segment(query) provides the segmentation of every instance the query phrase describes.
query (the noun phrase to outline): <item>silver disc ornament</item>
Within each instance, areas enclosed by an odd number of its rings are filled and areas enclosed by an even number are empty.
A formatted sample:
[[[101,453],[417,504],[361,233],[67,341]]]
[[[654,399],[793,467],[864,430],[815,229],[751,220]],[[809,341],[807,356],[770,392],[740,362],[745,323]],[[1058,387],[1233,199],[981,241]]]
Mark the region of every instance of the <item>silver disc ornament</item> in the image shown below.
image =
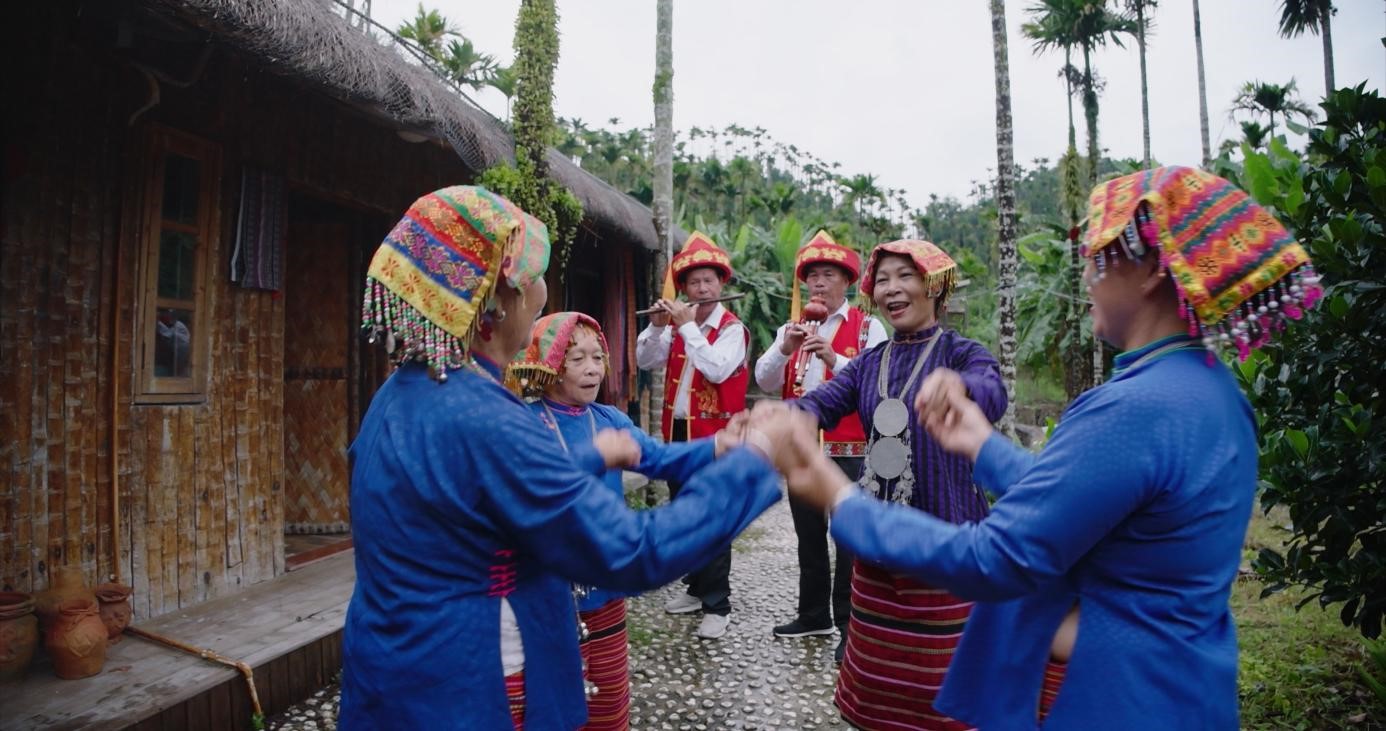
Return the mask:
[[[869,456],[872,472],[881,479],[890,480],[897,478],[906,472],[909,467],[909,461],[908,448],[901,439],[894,437],[885,437],[876,441],[869,449]]]
[[[895,437],[903,434],[908,425],[909,413],[903,400],[896,398],[887,398],[881,400],[873,412],[872,425],[876,432],[884,437]]]

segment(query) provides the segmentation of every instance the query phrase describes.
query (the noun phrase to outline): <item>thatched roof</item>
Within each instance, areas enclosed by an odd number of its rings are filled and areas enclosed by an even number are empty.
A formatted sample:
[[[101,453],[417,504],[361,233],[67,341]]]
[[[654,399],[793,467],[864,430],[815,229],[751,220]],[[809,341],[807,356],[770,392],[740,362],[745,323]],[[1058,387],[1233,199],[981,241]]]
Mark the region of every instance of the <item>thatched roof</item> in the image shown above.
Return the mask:
[[[331,0],[146,0],[159,11],[175,15],[213,34],[218,41],[260,59],[269,69],[301,79],[403,131],[431,136],[447,141],[469,169],[478,173],[500,162],[514,162],[513,141],[503,124],[466,100],[437,75],[349,24]],[[550,174],[578,197],[595,228],[654,250],[660,249],[649,208],[549,149]]]

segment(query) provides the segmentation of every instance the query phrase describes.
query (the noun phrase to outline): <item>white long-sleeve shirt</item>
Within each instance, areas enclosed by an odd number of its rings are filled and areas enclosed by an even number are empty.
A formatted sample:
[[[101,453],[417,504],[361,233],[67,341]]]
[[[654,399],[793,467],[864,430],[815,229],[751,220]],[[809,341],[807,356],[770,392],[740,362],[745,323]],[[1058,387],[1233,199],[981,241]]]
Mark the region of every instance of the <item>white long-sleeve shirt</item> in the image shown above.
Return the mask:
[[[786,356],[781,350],[789,323],[777,329],[775,341],[756,362],[754,375],[757,383],[767,393],[780,394],[785,383],[785,369],[793,354]],[[818,334],[831,342],[841,324],[846,321],[850,305],[846,301],[819,327]],[[810,358],[805,374],[804,387],[805,393],[825,381],[827,365],[822,359],[815,356]],[[886,340],[888,336],[884,327],[875,317],[867,316],[863,325],[867,329],[866,350]],[[833,368],[834,375],[841,371],[854,356],[839,352]]]
[[[677,328],[677,334],[684,339],[686,358],[683,372],[679,379],[679,387],[673,403],[673,417],[686,419],[690,413],[691,369],[695,368],[711,383],[722,383],[745,364],[747,357],[745,327],[739,322],[734,322],[721,330],[715,343],[709,342],[706,336],[723,317],[726,309],[718,303],[701,325],[691,321]],[[670,355],[675,329],[669,326],[659,327],[651,324],[640,333],[636,342],[636,359],[638,367],[645,370],[654,370],[666,364]]]

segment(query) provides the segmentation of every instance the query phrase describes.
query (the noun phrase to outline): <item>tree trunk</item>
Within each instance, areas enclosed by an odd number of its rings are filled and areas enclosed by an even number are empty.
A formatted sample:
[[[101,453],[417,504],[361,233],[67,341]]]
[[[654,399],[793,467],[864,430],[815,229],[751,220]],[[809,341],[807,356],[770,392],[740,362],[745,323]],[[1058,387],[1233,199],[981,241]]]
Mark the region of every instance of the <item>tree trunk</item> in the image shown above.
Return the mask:
[[[657,439],[662,439],[661,423],[664,400],[665,368],[661,367],[651,372],[650,391],[646,416],[648,427],[648,433],[655,435]],[[650,275],[650,290],[657,299],[663,285],[664,273],[669,261],[663,252],[657,252],[653,259],[653,264]]]
[[[1204,60],[1201,36],[1201,25],[1198,0],[1193,0],[1194,35],[1196,50],[1199,96],[1200,126],[1203,158],[1202,165],[1205,169],[1211,165],[1211,151]]]
[[[1070,148],[1076,148],[1076,130],[1074,119],[1072,101],[1072,80],[1069,71],[1071,67],[1071,50],[1065,46],[1065,65],[1064,69],[1068,122],[1068,143]]]
[[[999,425],[1003,433],[1014,439],[1016,360],[1016,283],[1018,271],[1018,257],[1016,237],[1016,204],[1013,138],[1008,61],[1007,32],[1003,0],[991,0],[994,58],[997,158],[996,198],[998,207],[998,250],[999,268],[998,301],[999,322],[998,357],[1002,379],[1007,389],[1008,405]]]
[[[1094,386],[1099,385],[1105,381],[1105,357],[1103,341],[1094,334],[1093,338],[1092,361],[1092,383]]]
[[[1089,189],[1096,187],[1101,154],[1098,139],[1098,103],[1096,87],[1090,63],[1091,48],[1084,45],[1084,95],[1083,102],[1087,135],[1088,160],[1087,167]],[[1079,393],[1088,389],[1095,383],[1096,372],[1087,366],[1087,356],[1084,352],[1081,334],[1081,320],[1085,313],[1080,305],[1075,301],[1070,321],[1073,349],[1072,366],[1076,374],[1075,385]],[[1081,296],[1080,276],[1083,264],[1079,251],[1080,244],[1077,238],[1070,240],[1070,276],[1071,288],[1075,295]],[[1094,349],[1100,351],[1100,343],[1095,343]]]
[[[1152,166],[1150,123],[1149,107],[1146,44],[1146,22],[1144,14],[1144,4],[1136,5],[1136,18],[1138,26],[1138,44],[1141,84],[1141,97],[1143,132],[1144,167],[1148,169]]]
[[[1084,90],[1083,104],[1084,108],[1087,138],[1088,165],[1089,181],[1090,185],[1096,187],[1100,154],[1098,139],[1098,105],[1096,88],[1090,65],[1090,48],[1085,45],[1083,54],[1085,67]]]
[[[654,134],[653,219],[660,247],[651,276],[651,292],[659,293],[662,287],[664,271],[674,254],[672,210],[673,185],[672,174],[673,127],[672,116],[672,0],[657,0],[656,69],[653,91],[655,125]],[[652,427],[659,424],[664,400],[664,371],[660,369],[653,373],[648,420]]]
[[[653,92],[655,126],[654,131],[654,152],[653,207],[654,225],[666,260],[672,257],[674,244],[673,240],[672,205],[673,190],[672,171],[673,130],[672,111],[672,0],[657,0],[656,69]]]
[[[1322,12],[1320,26],[1324,57],[1325,95],[1330,95],[1336,90],[1331,28],[1332,2],[1325,2],[1322,6]]]

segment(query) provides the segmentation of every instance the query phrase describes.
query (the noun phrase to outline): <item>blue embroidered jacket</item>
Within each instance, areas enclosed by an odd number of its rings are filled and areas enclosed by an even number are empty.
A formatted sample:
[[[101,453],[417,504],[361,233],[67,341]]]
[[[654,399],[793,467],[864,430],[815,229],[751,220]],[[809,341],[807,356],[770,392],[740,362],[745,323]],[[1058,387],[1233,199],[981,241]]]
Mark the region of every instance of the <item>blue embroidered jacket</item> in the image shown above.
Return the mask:
[[[1042,452],[1034,456],[994,434],[978,455],[974,478],[1000,498],[980,522],[955,526],[918,511],[903,510],[856,495],[844,501],[832,519],[832,535],[863,559],[880,562],[977,601],[935,707],[983,729],[1035,729],[1037,700],[1053,634],[1075,600],[1081,608],[1076,643],[1063,684],[1043,729],[1237,729],[1237,642],[1227,600],[1237,573],[1257,479],[1257,449],[1252,412],[1226,367],[1209,363],[1198,344],[1138,364],[1139,358],[1179,338],[1170,338],[1118,356],[1113,379],[1075,399]]]
[[[657,441],[638,428],[626,414],[609,405],[595,404],[577,409],[550,402],[547,409],[542,398],[529,405],[548,424],[551,416],[556,423],[550,427],[559,429],[565,445],[590,444],[597,430],[608,429],[627,430],[640,446],[642,462],[630,470],[654,479],[683,482],[716,458],[712,438],[667,444]],[[613,591],[603,588],[600,584],[579,601],[579,609],[583,611],[596,610],[613,599],[631,595],[626,592]],[[607,469],[603,467],[597,474],[614,494],[624,502],[625,497],[621,469]]]
[[[567,452],[556,447],[554,435],[525,404],[491,379],[468,371],[454,371],[445,383],[434,383],[421,366],[404,366],[375,394],[352,449],[351,505],[357,578],[344,629],[342,695],[339,722],[341,729],[416,728],[510,728],[499,650],[500,599],[506,597],[514,612],[525,650],[526,727],[571,730],[587,719],[571,582],[598,584],[624,593],[660,586],[704,564],[779,497],[779,478],[765,459],[744,448],[735,449],[688,480],[677,502],[641,513],[630,510],[596,475],[604,465],[590,443]],[[483,362],[495,378],[500,369]]]

